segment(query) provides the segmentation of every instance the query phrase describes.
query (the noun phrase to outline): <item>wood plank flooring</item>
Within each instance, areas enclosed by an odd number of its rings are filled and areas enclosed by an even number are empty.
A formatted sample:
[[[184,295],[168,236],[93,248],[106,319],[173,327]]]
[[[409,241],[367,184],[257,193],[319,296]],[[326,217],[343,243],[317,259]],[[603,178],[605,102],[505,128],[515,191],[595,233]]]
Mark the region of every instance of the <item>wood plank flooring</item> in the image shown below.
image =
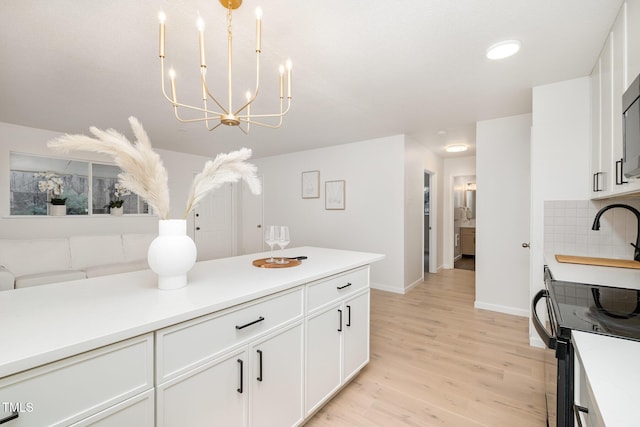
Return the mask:
[[[426,275],[426,281],[404,295],[371,290],[371,360],[359,375],[307,422],[306,427],[375,426],[496,426],[541,427],[546,426],[543,375],[543,350],[528,345],[528,319],[474,308],[474,272],[454,269]]]

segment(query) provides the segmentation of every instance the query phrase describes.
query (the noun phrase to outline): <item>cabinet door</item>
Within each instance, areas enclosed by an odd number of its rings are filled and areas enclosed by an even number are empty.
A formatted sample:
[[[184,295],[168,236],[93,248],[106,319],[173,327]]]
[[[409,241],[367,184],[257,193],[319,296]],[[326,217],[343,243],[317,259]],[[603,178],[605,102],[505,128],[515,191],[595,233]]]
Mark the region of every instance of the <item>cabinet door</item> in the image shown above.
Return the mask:
[[[625,90],[628,86],[640,73],[640,26],[636,24],[640,21],[640,0],[627,0],[625,3],[627,15],[627,23],[626,27],[627,33],[627,62],[626,60],[627,68]]]
[[[249,378],[251,393],[250,423],[254,427],[268,426],[277,427],[293,426],[301,422],[303,417],[302,389],[303,369],[303,325],[299,324],[275,335],[262,342],[251,347],[250,351],[252,372]]]
[[[157,387],[157,427],[166,427],[233,426],[241,426],[246,425],[247,385],[247,351],[243,350],[213,361]]]
[[[612,155],[613,139],[613,51],[612,46],[613,36],[611,32],[604,45],[601,56],[601,142],[601,168],[604,179],[604,193],[609,193],[615,185],[615,175],[614,164]]]
[[[347,380],[369,362],[369,298],[370,294],[368,290],[366,293],[348,300],[344,303],[344,307],[343,346],[344,350],[343,355],[343,379]]]
[[[592,127],[592,143],[590,187],[595,197],[602,188],[599,181],[602,170],[601,165],[601,142],[602,138],[601,131],[601,60],[598,59],[591,74],[591,87]]]
[[[321,312],[308,318],[306,326],[307,337],[306,346],[306,413],[308,414],[314,411],[317,406],[339,387],[341,383],[340,360],[341,331],[343,330],[341,321],[344,314],[340,304],[336,304]]]

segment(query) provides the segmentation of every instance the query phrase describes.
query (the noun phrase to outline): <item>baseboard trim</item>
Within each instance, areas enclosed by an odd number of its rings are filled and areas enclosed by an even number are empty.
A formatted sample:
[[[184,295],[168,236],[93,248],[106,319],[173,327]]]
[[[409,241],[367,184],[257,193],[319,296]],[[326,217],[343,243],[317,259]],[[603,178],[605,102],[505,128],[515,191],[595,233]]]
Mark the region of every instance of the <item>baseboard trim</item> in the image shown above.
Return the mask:
[[[546,346],[545,344],[539,336],[535,335],[536,336],[530,336],[530,346],[540,348],[546,348]]]
[[[404,294],[404,290],[393,287],[391,287],[376,283],[371,283],[370,286],[373,289],[400,294]]]
[[[424,282],[424,277],[420,279],[419,279],[408,286],[404,289],[404,294],[405,294],[415,287]]]
[[[529,311],[525,309],[521,309],[513,307],[499,305],[475,301],[474,304],[474,308],[488,310],[523,317],[529,317]]]

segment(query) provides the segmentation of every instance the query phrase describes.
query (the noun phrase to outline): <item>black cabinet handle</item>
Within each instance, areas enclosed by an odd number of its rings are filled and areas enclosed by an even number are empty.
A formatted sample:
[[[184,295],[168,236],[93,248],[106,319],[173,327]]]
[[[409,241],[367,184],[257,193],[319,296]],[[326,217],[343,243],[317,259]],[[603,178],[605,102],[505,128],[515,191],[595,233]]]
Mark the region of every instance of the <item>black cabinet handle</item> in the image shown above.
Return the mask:
[[[235,326],[236,329],[239,330],[243,329],[249,326],[253,325],[262,321],[266,319],[265,318],[261,316],[256,320],[240,326],[238,325]]]
[[[237,388],[237,392],[241,393],[242,395],[243,391],[243,363],[242,359],[237,359],[237,361],[239,364],[239,378],[240,384],[238,390]]]
[[[574,411],[575,417],[577,421],[578,427],[583,427],[581,418],[580,417],[579,412],[588,413],[588,408],[578,405],[574,404]]]
[[[0,419],[0,424],[3,424],[10,421],[18,418],[19,417],[19,413],[18,411],[14,411],[8,416],[2,419]]]
[[[337,289],[339,290],[344,289],[352,285],[352,283],[347,283],[346,285],[342,286],[338,286]]]
[[[342,310],[340,309],[338,309],[339,315],[339,327],[337,331],[340,332],[342,332]]]
[[[257,350],[257,352],[259,356],[259,374],[257,378],[257,381],[263,382],[263,353],[261,350]]]
[[[620,185],[628,183],[629,182],[624,180],[623,167],[623,159],[621,158],[620,160],[615,162],[616,178],[616,185]]]
[[[346,326],[349,327],[351,326],[351,307],[352,306],[348,305],[346,306],[348,310],[347,317],[347,321]]]

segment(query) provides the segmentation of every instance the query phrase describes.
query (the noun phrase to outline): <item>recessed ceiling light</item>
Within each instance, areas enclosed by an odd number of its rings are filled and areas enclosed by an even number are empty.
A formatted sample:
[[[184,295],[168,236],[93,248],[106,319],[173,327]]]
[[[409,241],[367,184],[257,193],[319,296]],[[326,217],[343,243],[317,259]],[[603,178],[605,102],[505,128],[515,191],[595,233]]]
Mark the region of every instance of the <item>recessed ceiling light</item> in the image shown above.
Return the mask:
[[[495,44],[490,47],[487,51],[486,55],[488,59],[497,60],[506,58],[511,56],[518,52],[520,48],[521,44],[518,40],[507,40]]]
[[[446,151],[451,153],[456,152],[462,152],[467,150],[467,146],[463,144],[453,144],[455,145],[450,145],[446,147]]]

